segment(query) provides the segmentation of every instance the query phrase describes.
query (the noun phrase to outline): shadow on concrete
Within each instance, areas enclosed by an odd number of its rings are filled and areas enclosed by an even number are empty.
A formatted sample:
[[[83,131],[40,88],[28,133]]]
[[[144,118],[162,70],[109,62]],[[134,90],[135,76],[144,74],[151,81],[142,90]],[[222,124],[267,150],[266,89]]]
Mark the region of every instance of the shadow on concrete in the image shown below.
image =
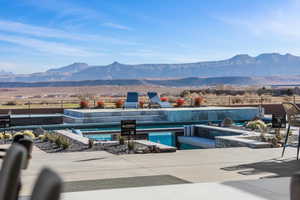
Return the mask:
[[[300,161],[298,160],[294,160],[288,159],[284,160],[280,159],[270,159],[272,160],[268,160],[260,162],[245,164],[238,165],[222,168],[221,169],[221,170],[230,171],[236,171],[240,174],[249,176],[250,175],[254,175],[264,173],[273,173],[274,175],[261,177],[264,178],[268,178],[285,177],[289,177],[300,170]]]
[[[72,162],[86,162],[90,161],[101,160],[105,159],[105,157],[96,157],[98,158],[93,158],[78,160]]]

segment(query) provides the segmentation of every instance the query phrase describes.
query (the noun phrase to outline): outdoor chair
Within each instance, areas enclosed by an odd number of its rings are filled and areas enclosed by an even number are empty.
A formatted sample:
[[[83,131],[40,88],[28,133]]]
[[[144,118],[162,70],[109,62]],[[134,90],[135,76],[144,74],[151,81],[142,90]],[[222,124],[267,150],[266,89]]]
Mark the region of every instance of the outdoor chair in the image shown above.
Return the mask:
[[[60,195],[62,191],[62,181],[60,177],[53,171],[51,169],[45,168],[41,171],[41,172],[35,184],[30,200],[58,200],[60,199]]]
[[[7,150],[6,154],[2,163],[0,174],[0,200],[17,200],[18,198],[19,191],[21,186],[20,177],[22,166],[24,166],[24,160],[25,162],[27,156],[26,149],[22,146],[18,144],[12,144],[10,148]]]
[[[138,100],[138,93],[136,92],[128,92],[127,94],[127,98],[125,104],[124,103],[124,108],[138,108],[139,103]]]
[[[291,126],[295,126],[300,128],[300,108],[295,104],[287,102],[283,102],[282,105],[286,113],[287,117],[288,127],[287,132],[284,143],[283,147],[282,156],[283,157],[287,144],[290,128]],[[298,136],[298,140],[297,155],[297,161],[299,158],[300,138],[300,136]],[[300,135],[300,130],[299,133]]]
[[[147,94],[150,100],[149,106],[150,108],[154,106],[157,106],[161,108],[170,108],[172,107],[170,103],[168,102],[162,102],[160,99],[159,95],[155,92],[148,92]]]
[[[22,169],[26,169],[28,167],[29,161],[31,158],[32,150],[33,146],[33,142],[31,138],[28,136],[20,135],[16,135],[13,139],[12,143],[15,144],[19,144],[25,148],[26,150],[27,155],[27,159],[25,160],[23,164]],[[8,150],[1,147],[0,152],[5,152]],[[0,159],[1,159],[5,156],[0,155]]]

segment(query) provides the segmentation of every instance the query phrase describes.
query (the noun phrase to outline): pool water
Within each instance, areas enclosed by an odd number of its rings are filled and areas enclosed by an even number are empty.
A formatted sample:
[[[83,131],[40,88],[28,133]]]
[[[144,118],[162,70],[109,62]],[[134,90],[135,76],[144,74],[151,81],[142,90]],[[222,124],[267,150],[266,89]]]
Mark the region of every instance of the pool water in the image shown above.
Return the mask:
[[[162,132],[158,133],[149,133],[148,136],[149,141],[155,142],[157,143],[164,144],[170,146],[176,146],[175,143],[175,138],[174,134],[173,134],[170,132]]]
[[[155,142],[158,143],[176,147],[175,140],[175,135],[170,132],[162,132],[158,133],[154,132],[156,133],[149,133],[148,137],[149,141]],[[112,135],[110,134],[96,134],[92,135],[85,135],[85,137],[87,137],[91,139],[105,141],[111,141],[112,139]],[[196,149],[200,149],[200,147],[198,147],[186,144],[180,144],[180,150]]]

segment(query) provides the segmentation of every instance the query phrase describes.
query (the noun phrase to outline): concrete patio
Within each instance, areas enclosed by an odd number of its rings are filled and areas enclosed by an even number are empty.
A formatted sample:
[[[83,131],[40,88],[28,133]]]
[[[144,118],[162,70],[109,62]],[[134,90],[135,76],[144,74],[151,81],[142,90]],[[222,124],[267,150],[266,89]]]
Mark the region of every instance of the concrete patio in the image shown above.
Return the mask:
[[[101,192],[110,188],[121,188],[130,187],[135,188],[141,186],[153,186],[161,188],[168,187],[159,185],[190,183],[206,183],[200,187],[215,188],[214,184],[221,185],[225,185],[229,181],[234,181],[257,180],[263,178],[273,183],[280,182],[281,192],[288,195],[288,179],[281,181],[280,177],[289,177],[295,172],[300,170],[300,161],[296,161],[295,157],[296,153],[296,148],[291,147],[287,149],[284,159],[280,158],[282,148],[266,149],[235,148],[213,149],[187,150],[172,153],[156,154],[126,155],[118,156],[107,153],[103,151],[95,152],[57,153],[47,154],[34,147],[32,160],[29,169],[23,172],[22,178],[23,186],[22,195],[26,196],[30,194],[33,183],[43,165],[44,166],[50,167],[58,172],[66,182],[66,186],[73,185],[73,190],[66,189],[65,192],[73,192],[78,186],[78,192],[82,192],[92,190]],[[226,188],[231,187],[228,183],[227,186],[220,190],[226,192]],[[154,176],[161,176],[162,178],[157,181]],[[235,190],[241,191],[241,188],[235,188]],[[183,187],[197,187],[195,185]],[[133,179],[138,176],[141,179]],[[85,187],[79,186],[84,183]],[[241,186],[244,184],[235,184]],[[171,189],[174,185],[170,185]]]

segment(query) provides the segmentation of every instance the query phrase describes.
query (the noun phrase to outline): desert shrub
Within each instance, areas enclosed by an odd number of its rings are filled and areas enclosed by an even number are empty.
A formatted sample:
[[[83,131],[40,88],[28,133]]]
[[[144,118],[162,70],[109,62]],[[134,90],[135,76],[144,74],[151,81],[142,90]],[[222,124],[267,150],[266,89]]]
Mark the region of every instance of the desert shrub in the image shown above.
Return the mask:
[[[222,127],[229,127],[233,125],[234,123],[234,122],[231,118],[227,117],[222,121],[221,125],[222,123]]]
[[[13,134],[8,133],[4,133],[3,135],[3,139],[11,140],[13,138],[12,135]]]
[[[46,140],[46,136],[44,135],[39,135],[38,138],[39,140],[44,141]]]
[[[199,96],[195,98],[194,101],[194,106],[198,107],[202,105],[200,104],[203,104],[204,100],[204,97],[203,96]]]
[[[35,139],[35,136],[33,132],[29,130],[25,130],[23,133],[23,135],[25,135],[31,137],[31,139]]]
[[[246,125],[246,127],[251,129],[252,130],[256,130],[265,131],[267,129],[267,125],[265,124],[266,123],[260,120],[252,120],[254,121],[249,121]]]
[[[93,148],[94,144],[94,141],[90,139],[88,141],[88,148]]]
[[[70,144],[70,141],[65,137],[60,136],[59,139],[60,147],[64,149],[65,149],[69,148]]]
[[[168,97],[162,97],[159,99],[163,102],[167,102],[169,100]]]
[[[134,140],[129,140],[127,144],[128,148],[129,151],[133,151],[135,147],[135,145],[133,141]]]
[[[176,107],[180,107],[184,105],[185,101],[183,98],[180,98],[176,100]]]
[[[125,138],[121,136],[119,136],[118,141],[119,139],[119,144],[122,145],[126,144],[125,143]]]
[[[89,108],[89,104],[88,101],[81,101],[80,104],[80,108],[84,109],[85,108]]]
[[[116,108],[122,108],[124,103],[125,102],[121,99],[120,99],[116,101],[115,104]]]
[[[14,106],[18,104],[17,103],[16,101],[9,101],[5,104],[4,105]]]
[[[99,100],[98,102],[97,100],[97,108],[104,108],[105,106],[105,105],[104,101]]]

